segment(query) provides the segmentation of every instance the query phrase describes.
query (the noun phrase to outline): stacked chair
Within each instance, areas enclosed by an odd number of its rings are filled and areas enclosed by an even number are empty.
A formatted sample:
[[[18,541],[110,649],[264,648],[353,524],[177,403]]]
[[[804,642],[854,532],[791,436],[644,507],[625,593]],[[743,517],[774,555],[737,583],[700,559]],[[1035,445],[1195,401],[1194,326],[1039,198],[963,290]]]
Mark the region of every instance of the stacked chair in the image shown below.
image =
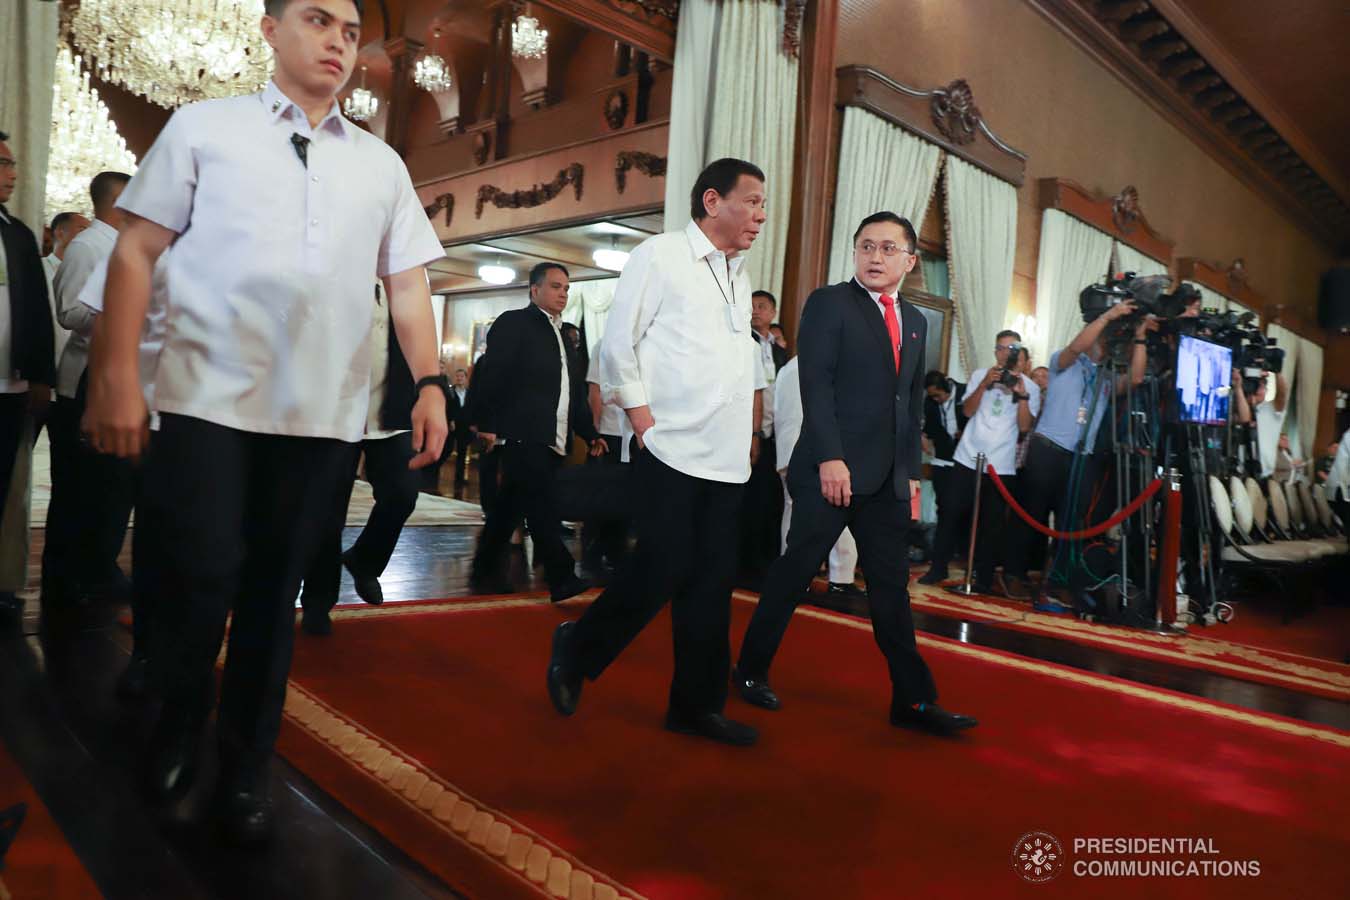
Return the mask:
[[[1217,476],[1209,476],[1209,487],[1216,529],[1222,537],[1218,558],[1223,568],[1233,574],[1248,571],[1273,580],[1279,593],[1284,621],[1290,621],[1291,597],[1284,585],[1285,578],[1310,578],[1314,588],[1324,585],[1329,566],[1345,558],[1348,551],[1346,537],[1337,533],[1334,518],[1324,496],[1320,504],[1306,485],[1288,485],[1268,479],[1264,493],[1257,479],[1230,477],[1226,486]]]

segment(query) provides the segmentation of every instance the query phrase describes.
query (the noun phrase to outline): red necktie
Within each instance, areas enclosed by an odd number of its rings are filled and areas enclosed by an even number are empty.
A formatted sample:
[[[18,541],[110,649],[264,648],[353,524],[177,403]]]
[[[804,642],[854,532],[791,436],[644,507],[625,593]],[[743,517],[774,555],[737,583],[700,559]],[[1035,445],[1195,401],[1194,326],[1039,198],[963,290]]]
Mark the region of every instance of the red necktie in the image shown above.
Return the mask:
[[[900,369],[900,331],[895,308],[895,299],[882,293],[880,300],[884,308],[885,323],[890,336],[897,374]]]

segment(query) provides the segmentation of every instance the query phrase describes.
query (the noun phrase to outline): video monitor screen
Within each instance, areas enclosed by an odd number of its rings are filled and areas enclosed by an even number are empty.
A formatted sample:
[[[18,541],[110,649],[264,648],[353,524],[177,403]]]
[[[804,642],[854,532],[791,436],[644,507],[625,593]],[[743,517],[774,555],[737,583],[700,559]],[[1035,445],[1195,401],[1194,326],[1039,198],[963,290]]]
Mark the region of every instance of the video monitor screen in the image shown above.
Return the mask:
[[[1232,350],[1228,347],[1182,334],[1179,342],[1175,372],[1176,378],[1177,405],[1180,422],[1210,425],[1223,425],[1227,421],[1231,387],[1232,363]]]

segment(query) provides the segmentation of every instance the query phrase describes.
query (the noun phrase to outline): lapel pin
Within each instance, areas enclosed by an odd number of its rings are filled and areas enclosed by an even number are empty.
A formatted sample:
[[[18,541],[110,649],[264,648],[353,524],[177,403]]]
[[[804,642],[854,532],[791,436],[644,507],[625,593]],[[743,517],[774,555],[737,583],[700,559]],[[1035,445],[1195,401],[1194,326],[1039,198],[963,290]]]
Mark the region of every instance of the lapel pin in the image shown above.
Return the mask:
[[[280,106],[280,101],[274,101],[271,107],[271,112],[276,113]]]

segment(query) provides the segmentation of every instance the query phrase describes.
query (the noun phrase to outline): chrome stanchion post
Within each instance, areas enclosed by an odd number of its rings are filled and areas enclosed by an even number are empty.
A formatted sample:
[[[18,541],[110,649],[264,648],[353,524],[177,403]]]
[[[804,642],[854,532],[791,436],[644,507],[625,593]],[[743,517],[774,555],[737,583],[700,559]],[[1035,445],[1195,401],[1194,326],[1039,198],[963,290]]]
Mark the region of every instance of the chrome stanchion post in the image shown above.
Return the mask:
[[[976,471],[975,490],[967,557],[965,577],[963,585],[947,587],[948,591],[966,596],[972,596],[979,592],[973,591],[972,586],[974,559],[978,527],[980,518],[982,483],[987,463],[984,453],[978,453],[976,457]]]

